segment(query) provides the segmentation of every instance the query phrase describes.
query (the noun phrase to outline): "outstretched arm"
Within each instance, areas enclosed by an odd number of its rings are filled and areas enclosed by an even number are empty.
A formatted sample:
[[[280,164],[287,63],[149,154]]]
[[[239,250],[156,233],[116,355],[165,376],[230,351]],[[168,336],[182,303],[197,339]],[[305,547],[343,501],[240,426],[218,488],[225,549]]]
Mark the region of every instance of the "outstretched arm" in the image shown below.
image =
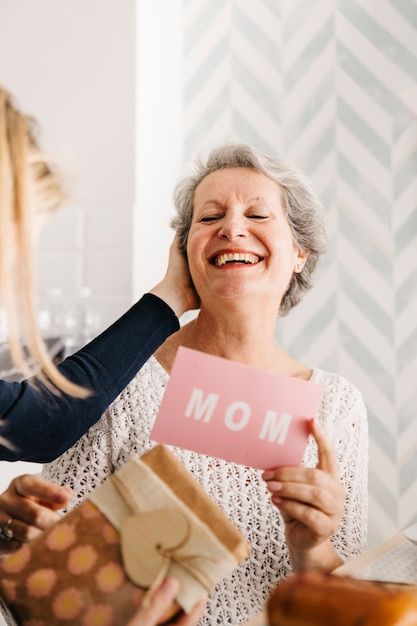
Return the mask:
[[[185,261],[177,249],[175,240],[171,248],[169,265],[165,277],[150,293],[145,295],[117,321],[94,340],[59,365],[60,371],[70,380],[90,390],[92,394],[85,400],[62,394],[56,395],[41,384],[35,388],[29,380],[18,383],[0,382],[0,460],[14,461],[23,460],[43,463],[51,461],[68,449],[98,420],[103,412],[131,380],[150,356],[168,336],[180,328],[177,316],[198,304]]]

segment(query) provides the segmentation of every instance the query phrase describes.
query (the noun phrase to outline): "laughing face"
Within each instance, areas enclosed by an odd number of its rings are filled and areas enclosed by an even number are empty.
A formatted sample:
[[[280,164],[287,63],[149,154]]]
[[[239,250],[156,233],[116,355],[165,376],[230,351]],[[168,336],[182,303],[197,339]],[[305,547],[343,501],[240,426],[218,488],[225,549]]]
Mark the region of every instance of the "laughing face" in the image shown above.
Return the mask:
[[[238,167],[219,170],[205,177],[197,187],[194,196],[194,212],[187,245],[188,261],[194,284],[203,304],[209,297],[234,298],[259,295],[275,304],[279,303],[287,288],[291,277],[297,266],[305,260],[305,256],[296,246],[282,205],[281,190],[277,183],[253,169]]]

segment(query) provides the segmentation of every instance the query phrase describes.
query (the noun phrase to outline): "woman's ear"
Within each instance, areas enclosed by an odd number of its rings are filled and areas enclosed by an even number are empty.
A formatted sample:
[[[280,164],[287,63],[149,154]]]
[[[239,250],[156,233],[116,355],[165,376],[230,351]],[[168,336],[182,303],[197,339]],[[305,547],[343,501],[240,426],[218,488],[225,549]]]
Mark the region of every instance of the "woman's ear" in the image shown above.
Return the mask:
[[[297,273],[301,273],[303,269],[309,255],[309,253],[301,249],[298,249],[297,252],[295,263],[294,272]]]

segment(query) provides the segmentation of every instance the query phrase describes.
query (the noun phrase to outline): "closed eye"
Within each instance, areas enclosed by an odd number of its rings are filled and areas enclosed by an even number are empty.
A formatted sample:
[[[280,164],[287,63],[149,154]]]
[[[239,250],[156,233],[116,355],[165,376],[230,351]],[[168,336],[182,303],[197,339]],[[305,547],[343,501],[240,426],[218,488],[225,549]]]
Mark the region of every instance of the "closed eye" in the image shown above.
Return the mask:
[[[260,220],[264,220],[268,219],[269,216],[263,215],[259,215],[256,214],[252,215],[248,215],[247,217],[251,219]]]
[[[203,216],[200,220],[200,222],[205,223],[209,223],[217,220],[221,218],[221,216],[219,215],[205,215],[207,216]]]

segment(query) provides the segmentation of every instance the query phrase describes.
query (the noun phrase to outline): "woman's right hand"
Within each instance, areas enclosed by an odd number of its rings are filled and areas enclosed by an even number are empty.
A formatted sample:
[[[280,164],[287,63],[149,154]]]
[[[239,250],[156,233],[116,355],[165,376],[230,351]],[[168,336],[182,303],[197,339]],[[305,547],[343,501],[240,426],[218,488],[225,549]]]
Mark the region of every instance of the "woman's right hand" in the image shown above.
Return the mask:
[[[8,554],[18,549],[23,543],[32,539],[60,519],[60,515],[56,511],[62,508],[67,504],[71,494],[70,490],[46,480],[37,475],[21,475],[11,481],[10,485],[0,496],[0,528],[5,535],[11,535],[9,539],[0,539],[0,555]]]
[[[198,308],[200,304],[198,296],[194,288],[186,260],[179,250],[179,243],[177,235],[173,241],[170,247],[169,259],[166,274],[160,283],[153,288],[150,292],[165,301],[173,310],[178,318],[186,311]]]
[[[141,607],[134,617],[128,622],[127,626],[156,626],[161,620],[175,598],[179,589],[179,582],[175,579],[168,576],[155,591],[149,604],[145,607]],[[175,621],[176,626],[196,626],[201,616],[205,606],[205,601],[200,601],[189,615],[184,614],[179,619]]]

